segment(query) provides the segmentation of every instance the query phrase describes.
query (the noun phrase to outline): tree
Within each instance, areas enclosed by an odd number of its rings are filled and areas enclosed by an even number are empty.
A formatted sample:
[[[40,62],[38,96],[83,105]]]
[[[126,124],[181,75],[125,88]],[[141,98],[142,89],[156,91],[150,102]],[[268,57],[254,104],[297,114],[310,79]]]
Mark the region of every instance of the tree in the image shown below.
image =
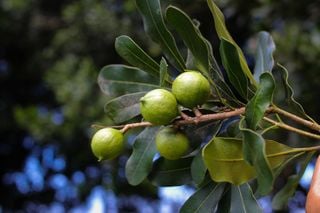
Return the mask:
[[[219,65],[213,54],[211,44],[200,32],[199,23],[194,21],[185,13],[177,7],[169,6],[162,15],[160,1],[136,0],[137,6],[143,18],[146,31],[153,40],[158,43],[165,55],[160,62],[153,59],[129,36],[121,36],[116,39],[115,45],[117,53],[131,65],[107,65],[100,72],[98,79],[101,90],[109,97],[114,98],[105,105],[105,111],[115,124],[112,128],[118,128],[124,133],[130,134],[129,130],[138,128],[139,132],[135,139],[132,154],[126,164],[126,177],[131,185],[137,185],[147,179],[158,186],[194,184],[198,189],[181,208],[181,212],[240,211],[261,212],[256,197],[270,194],[279,175],[288,164],[300,165],[299,170],[273,198],[273,209],[282,209],[292,195],[308,163],[320,146],[302,147],[291,147],[289,142],[278,142],[274,140],[277,132],[288,131],[315,140],[320,139],[320,126],[311,117],[307,115],[302,107],[293,97],[293,91],[288,81],[288,71],[280,64],[275,65],[273,54],[275,47],[272,37],[266,32],[259,32],[257,40],[254,71],[250,70],[243,53],[227,29],[223,15],[215,3],[211,0],[207,2],[214,19],[216,32],[220,41],[219,51],[223,68]],[[147,121],[135,122],[141,119],[139,101],[147,92],[156,88],[165,88],[170,90],[172,81],[177,75],[189,69],[197,70],[209,81],[211,88],[211,98],[203,105],[192,109],[181,107],[180,116],[169,124],[186,133],[192,145],[192,152],[185,156],[176,160],[169,160],[162,157],[153,160],[156,153],[154,138],[160,127]],[[187,49],[187,58],[178,48],[175,40],[168,28],[173,28]],[[93,125],[99,129],[106,126]]]

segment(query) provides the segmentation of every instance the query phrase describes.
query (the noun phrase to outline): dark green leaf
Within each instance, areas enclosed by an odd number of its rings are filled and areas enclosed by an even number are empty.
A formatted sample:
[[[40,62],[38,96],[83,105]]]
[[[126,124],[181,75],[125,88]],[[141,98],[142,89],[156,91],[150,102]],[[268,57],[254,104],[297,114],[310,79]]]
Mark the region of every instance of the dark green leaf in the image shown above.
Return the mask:
[[[152,162],[153,158],[157,151],[154,139],[155,135],[159,128],[157,127],[146,127],[136,138],[133,147],[133,152],[126,164],[126,168],[125,169],[126,175],[128,182],[132,185],[137,185],[141,183],[148,175],[152,168]]]
[[[165,87],[166,85],[166,79],[169,79],[168,70],[168,65],[165,59],[163,58],[162,57],[160,64],[160,87]]]
[[[117,97],[125,94],[138,92],[149,91],[158,88],[158,84],[159,80],[156,79],[149,75],[145,72],[137,68],[123,65],[109,65],[102,68],[99,74],[98,79],[98,83],[102,92],[107,95],[113,97]]]
[[[228,182],[236,185],[240,185],[249,181],[257,176],[254,168],[251,166],[244,160],[242,151],[243,147],[243,140],[236,138],[227,138],[215,137],[204,147],[202,153],[205,164],[209,171],[211,177],[214,181],[219,182]],[[305,150],[294,148],[289,147],[274,141],[270,140],[266,140],[266,147],[265,149],[266,155],[271,166],[271,168],[276,168],[280,166],[286,159],[300,152],[305,152]]]
[[[292,88],[289,83],[289,79],[288,70],[284,67],[279,64],[277,65],[281,68],[274,71],[274,74],[279,74],[280,76],[280,80],[275,82],[277,82],[276,89],[277,92],[281,92],[283,91],[285,92],[284,97],[280,97],[280,98],[277,104],[283,104],[283,100],[285,102],[284,104],[289,108],[287,109],[301,117],[303,117],[310,120],[314,122],[313,119],[306,114],[302,106],[295,100],[294,96],[294,92]]]
[[[115,44],[115,48],[117,52],[119,55],[133,66],[137,67],[147,72],[153,76],[157,78],[159,78],[159,73],[160,67],[158,63],[156,62],[145,52],[129,37],[124,35],[117,38],[116,39]]]
[[[246,162],[247,162],[254,167],[257,176],[258,186],[258,190],[260,194],[264,195],[270,192],[272,188],[273,183],[274,179],[270,164],[267,158],[266,148],[266,144],[264,139],[261,135],[254,131],[250,129],[244,128],[244,121],[243,118],[240,122],[240,129],[243,134],[243,156]]]
[[[180,54],[175,41],[174,38],[165,25],[161,11],[160,0],[154,0],[153,1],[147,0],[136,0],[136,3],[139,10],[143,17],[144,25],[145,29],[150,36],[155,42],[159,43],[163,50],[166,55],[167,55],[168,59],[177,64],[180,70],[185,70],[185,64],[184,60]]]
[[[192,157],[177,159],[179,160],[168,160],[161,157],[154,162],[153,168],[149,178],[153,184],[160,186],[174,186],[187,184],[191,182],[192,181],[190,167],[191,167]]]
[[[140,98],[144,96],[146,92],[140,92],[136,93],[133,93],[121,96],[110,101],[105,105],[105,111],[108,117],[114,121],[116,123],[121,123],[129,120],[139,115],[140,113]]]
[[[233,185],[231,190],[232,194],[231,213],[261,213],[263,212],[253,194],[251,188],[249,184],[246,183],[239,186],[235,186]]]
[[[248,66],[245,58],[240,48],[235,42],[228,31],[226,26],[225,24],[225,20],[222,12],[221,11],[214,2],[213,0],[207,0],[208,5],[210,9],[214,19],[215,27],[217,33],[220,39],[224,39],[227,40],[235,46],[239,55],[239,58],[242,69],[246,75],[249,79],[251,84],[255,86],[257,86],[257,84]]]
[[[256,51],[255,62],[254,73],[254,77],[257,82],[259,82],[259,78],[262,73],[267,72],[271,72],[274,65],[273,53],[275,49],[275,45],[273,40],[271,36],[268,32],[263,31],[258,34],[257,48]]]
[[[285,185],[274,197],[272,201],[272,208],[275,210],[282,210],[288,205],[288,201],[294,194],[301,178],[303,175],[308,164],[312,158],[312,157],[314,154],[314,152],[310,152],[312,153],[308,153],[305,160],[301,163],[299,172],[298,173],[298,174],[291,175],[288,179]]]
[[[197,27],[194,24],[187,14],[186,14],[178,8],[172,6],[168,6],[166,13],[166,18],[169,24],[173,26],[183,40],[185,44],[194,56],[194,61],[196,66],[204,75],[208,76],[209,68],[209,51],[207,47],[205,38],[201,34]]]
[[[230,213],[231,203],[231,184],[227,184],[224,191],[222,196],[218,204],[217,208],[216,213]]]
[[[267,109],[270,105],[272,102],[273,94],[275,87],[275,83],[273,78],[271,74],[269,73],[263,73],[260,77],[260,83],[257,91],[253,98],[251,99],[247,105],[245,114],[245,118],[247,127],[253,130],[255,130],[263,117]]]
[[[191,166],[191,175],[194,182],[198,185],[202,183],[205,177],[207,169],[206,164],[205,166],[202,156],[202,154],[201,149],[193,159]]]
[[[227,185],[223,183],[217,184],[210,181],[207,184],[202,187],[191,196],[184,204],[180,209],[180,213],[204,213],[213,212],[219,201],[224,191],[225,185]]]
[[[238,54],[236,46],[235,46],[230,42],[222,37],[220,47],[220,52],[222,60],[222,62],[227,72],[228,77],[231,83],[242,97],[246,100],[248,97],[248,82],[247,77],[243,71],[240,62],[239,54]]]

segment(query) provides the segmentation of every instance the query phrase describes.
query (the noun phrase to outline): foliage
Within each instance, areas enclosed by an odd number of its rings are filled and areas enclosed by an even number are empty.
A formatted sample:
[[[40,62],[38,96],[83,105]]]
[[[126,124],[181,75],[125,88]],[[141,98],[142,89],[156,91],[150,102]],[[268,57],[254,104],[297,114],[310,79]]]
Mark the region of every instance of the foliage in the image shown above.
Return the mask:
[[[127,120],[122,119],[115,123],[115,128],[121,128],[123,132],[136,127],[147,127],[138,137],[134,145],[133,154],[127,162],[126,175],[130,183],[136,185],[147,179],[158,186],[168,186],[194,183],[200,189],[192,195],[181,208],[180,212],[206,212],[225,210],[236,211],[241,209],[245,212],[257,212],[261,211],[254,194],[265,195],[271,193],[277,174],[281,173],[287,163],[298,157],[302,161],[306,159],[304,165],[311,159],[310,157],[320,146],[293,148],[269,138],[269,130],[281,131],[287,130],[316,140],[320,140],[320,136],[312,131],[320,131],[320,126],[306,114],[301,106],[293,97],[293,91],[287,80],[288,71],[284,68],[280,69],[274,68],[273,54],[275,47],[272,37],[266,32],[261,32],[258,36],[256,51],[256,63],[252,73],[241,49],[232,37],[227,28],[223,14],[212,0],[206,1],[214,19],[216,33],[220,41],[220,55],[223,68],[219,66],[214,56],[211,44],[200,32],[197,22],[193,22],[191,18],[177,7],[169,6],[163,15],[160,0],[154,1],[136,0],[137,6],[142,16],[145,29],[153,41],[159,44],[163,51],[165,57],[170,63],[165,65],[169,75],[168,82],[170,88],[171,79],[176,77],[175,72],[183,72],[190,67],[198,70],[209,80],[212,93],[209,101],[202,108],[188,109],[184,108],[181,112],[181,116],[175,119],[171,124],[182,129],[187,125],[196,125],[203,122],[214,125],[215,131],[209,142],[202,140],[193,143],[194,152],[177,160],[168,160],[161,157],[156,159],[152,164],[151,160],[155,153],[154,138],[156,130],[151,123],[145,122],[123,124]],[[163,86],[164,79],[163,68],[163,59],[158,62],[150,56],[130,38],[126,36],[120,36],[116,41],[116,48],[119,55],[134,67],[129,69],[141,72],[157,80],[149,83],[155,86]],[[139,80],[134,80],[129,76],[121,75],[121,81],[126,83],[119,86],[118,90],[125,94],[126,100],[121,102],[121,107],[115,108],[111,106],[114,117],[141,118],[138,107],[133,109],[134,113],[130,112],[130,107],[139,103],[136,92],[148,92],[152,86],[141,86]],[[98,83],[106,95],[110,95],[114,88],[109,82],[114,78],[108,74],[117,70],[102,68]],[[218,120],[225,122],[231,118],[236,119],[238,127],[237,135],[232,132],[224,133]],[[170,31],[166,23],[174,27],[187,49],[187,57],[177,46],[176,39]],[[274,98],[276,90],[285,91],[287,111],[280,108]],[[293,194],[291,190],[282,190],[275,198],[285,201]],[[307,131],[302,127],[297,128],[286,123],[288,119],[299,125],[311,128]],[[275,81],[276,75],[282,76],[283,83],[280,88]],[[108,65],[107,67],[119,66],[124,68],[126,65]],[[206,169],[208,169],[210,176],[205,178]],[[119,101],[119,97],[113,92],[116,97],[113,101]],[[131,91],[132,86],[136,88],[140,91]],[[298,174],[295,183],[302,176]],[[239,196],[243,199],[239,206]],[[285,187],[294,188],[295,184]],[[227,124],[225,128],[232,126]],[[146,154],[150,149],[151,153]],[[143,158],[144,162],[140,163]]]

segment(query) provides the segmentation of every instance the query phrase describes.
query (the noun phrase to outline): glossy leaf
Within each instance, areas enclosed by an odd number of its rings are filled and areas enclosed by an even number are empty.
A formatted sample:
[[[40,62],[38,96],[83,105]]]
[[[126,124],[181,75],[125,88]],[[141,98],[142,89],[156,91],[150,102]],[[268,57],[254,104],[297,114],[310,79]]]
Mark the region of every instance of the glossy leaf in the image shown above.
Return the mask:
[[[285,91],[284,93],[284,97],[280,98],[279,104],[283,104],[283,101],[290,111],[301,117],[303,117],[310,120],[314,122],[312,118],[308,116],[303,108],[300,103],[297,102],[294,97],[294,92],[290,84],[289,83],[288,74],[288,70],[284,67],[279,64],[277,65],[281,68],[274,71],[274,74],[278,74],[281,76],[280,77],[279,81],[275,81],[277,82],[276,89],[276,91]]]
[[[282,189],[273,197],[272,204],[272,208],[275,210],[284,210],[288,203],[288,201],[294,194],[295,193],[300,180],[303,175],[308,164],[312,158],[314,154],[314,152],[310,152],[306,157],[304,161],[300,164],[300,168],[298,173],[290,176],[286,182],[286,183]]]
[[[192,180],[191,175],[191,163],[193,158],[192,157],[177,159],[179,160],[168,160],[161,157],[155,161],[153,167],[152,171],[149,177],[152,183],[158,186],[176,186],[191,183]]]
[[[266,148],[266,144],[264,139],[261,135],[254,131],[250,129],[244,128],[244,124],[243,118],[240,122],[240,129],[243,135],[243,149],[242,149],[244,160],[254,167],[257,176],[258,186],[258,191],[263,195],[269,193],[272,188],[273,183],[274,179],[270,164],[267,158]]]
[[[273,40],[271,36],[268,32],[263,31],[258,34],[258,38],[256,52],[255,58],[254,77],[257,82],[259,82],[259,78],[262,73],[267,72],[271,72],[274,65],[273,53],[275,50],[275,45]]]
[[[105,106],[105,112],[109,118],[113,120],[114,123],[122,123],[131,119],[139,115],[140,113],[140,98],[144,96],[147,92],[139,92],[137,93],[131,93],[126,95],[120,96],[108,102]]]
[[[228,77],[231,83],[235,88],[240,95],[246,100],[248,97],[248,82],[247,77],[243,71],[241,65],[239,56],[237,50],[236,46],[227,40],[226,41],[223,37],[221,40],[220,47],[220,52],[223,65],[225,68],[227,72]]]
[[[233,185],[231,189],[231,195],[232,193],[231,200],[232,200],[230,212],[233,213],[261,213],[263,212],[258,203],[258,202],[254,196],[250,186],[250,185],[246,183],[239,186],[235,186]]]
[[[124,35],[117,37],[115,43],[115,48],[118,54],[130,64],[147,72],[153,76],[157,78],[159,78],[159,73],[160,67],[158,63],[156,62],[144,51],[129,37]]]
[[[98,83],[102,92],[108,96],[117,97],[125,94],[138,92],[149,91],[158,88],[158,80],[154,78],[147,73],[137,68],[123,65],[109,65],[102,68],[99,74],[98,79]]]
[[[191,175],[194,182],[198,185],[202,183],[205,178],[206,173],[207,169],[206,165],[205,164],[202,156],[202,152],[200,150],[195,156],[191,164]]]
[[[202,187],[191,196],[184,204],[180,209],[180,213],[204,213],[213,212],[219,201],[224,191],[225,185],[227,184],[221,183],[217,184],[210,181],[207,184]]]
[[[166,79],[169,79],[168,70],[168,65],[165,59],[163,57],[160,62],[160,81],[159,86],[161,87],[165,87],[166,85]]]
[[[184,60],[180,54],[175,41],[174,38],[165,25],[161,11],[160,0],[154,0],[153,1],[147,0],[136,0],[137,7],[142,15],[144,23],[145,30],[155,42],[159,43],[162,48],[168,59],[177,64],[180,70],[185,70],[185,64]]]
[[[255,95],[254,96],[249,102],[246,107],[245,118],[247,127],[250,129],[255,130],[263,117],[267,109],[270,105],[272,103],[274,88],[275,90],[275,83],[273,78],[271,74],[269,73],[263,73],[260,77],[260,83]]]
[[[154,156],[157,152],[155,142],[155,135],[159,128],[157,127],[147,127],[137,136],[134,142],[132,155],[131,155],[126,164],[125,171],[128,182],[132,185],[137,185],[141,183],[148,175],[152,168],[152,161]]]
[[[240,185],[249,181],[257,176],[254,167],[250,166],[244,159],[242,150],[243,146],[243,140],[236,138],[228,138],[214,137],[203,149],[203,158],[212,179],[217,182],[228,182],[236,185]],[[266,144],[265,152],[271,167],[272,168],[276,168],[282,164],[287,158],[295,154],[304,151],[299,149],[293,148],[287,146],[271,140],[266,140],[265,144]]]
[[[233,39],[229,32],[228,32],[223,14],[221,11],[214,2],[213,0],[207,0],[207,3],[213,16],[215,25],[215,28],[219,38],[227,40],[235,46],[237,50],[239,57],[240,62],[242,69],[250,81],[251,85],[257,86],[257,84],[247,64],[246,60],[242,51],[240,48]]]
[[[205,38],[201,34],[198,28],[194,25],[193,21],[189,17],[189,16],[179,9],[173,6],[168,6],[166,13],[166,19],[171,26],[177,31],[179,35],[183,40],[185,44],[194,56],[194,61],[197,68],[204,74],[208,74],[209,68],[209,51],[207,47]]]

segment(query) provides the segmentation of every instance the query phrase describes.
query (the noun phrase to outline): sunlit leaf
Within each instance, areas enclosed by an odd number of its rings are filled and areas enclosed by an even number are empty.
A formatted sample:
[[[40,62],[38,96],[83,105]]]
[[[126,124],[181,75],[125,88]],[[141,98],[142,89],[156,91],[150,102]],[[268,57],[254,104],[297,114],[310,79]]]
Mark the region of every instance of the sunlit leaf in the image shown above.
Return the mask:
[[[246,124],[249,129],[255,130],[257,126],[263,117],[267,109],[270,105],[272,102],[273,94],[275,87],[275,83],[273,78],[271,74],[269,73],[263,73],[260,77],[260,83],[258,89],[255,94],[254,96],[249,102],[246,107],[245,118]]]
[[[149,91],[159,87],[158,84],[159,80],[154,78],[147,73],[137,68],[123,65],[109,65],[102,68],[99,74],[98,79],[98,83],[102,92],[108,96],[117,97],[125,94],[138,92]]]
[[[191,175],[191,170],[190,172],[191,167],[192,157],[177,159],[179,160],[169,160],[165,159],[161,157],[155,161],[153,167],[152,171],[149,177],[152,183],[158,186],[176,186],[191,183],[192,180]]]
[[[142,15],[144,23],[145,30],[155,42],[159,43],[167,57],[170,61],[175,63],[181,71],[185,69],[185,64],[184,60],[180,54],[175,41],[174,38],[165,25],[161,11],[160,0],[154,0],[152,1],[148,0],[136,0],[137,7]]]
[[[243,71],[241,65],[239,55],[236,46],[235,46],[230,42],[222,37],[220,45],[220,52],[223,65],[225,68],[227,72],[228,77],[231,83],[235,88],[240,95],[246,100],[248,97],[248,82],[247,77]]]
[[[130,37],[123,35],[118,37],[117,36],[115,43],[115,48],[118,54],[124,59],[132,65],[145,71],[157,78],[159,78],[159,73],[160,67],[158,63],[156,62],[133,41]]]
[[[140,113],[140,98],[144,96],[146,92],[139,92],[137,93],[131,93],[126,95],[120,96],[106,103],[105,107],[105,111],[108,117],[114,121],[116,123],[121,123],[129,120],[139,115]]]
[[[249,181],[257,176],[254,167],[250,166],[244,159],[242,150],[243,146],[243,140],[236,138],[227,138],[215,137],[204,147],[203,152],[203,158],[212,179],[217,182],[228,182],[236,185],[240,185]],[[276,168],[282,164],[287,158],[295,154],[304,151],[297,148],[292,148],[274,141],[270,140],[266,140],[265,144],[266,144],[265,152],[271,167],[272,168]]]
[[[240,48],[233,39],[229,32],[228,32],[223,14],[221,11],[214,2],[213,0],[207,0],[208,5],[214,18],[215,28],[219,38],[222,39],[228,40],[230,42],[237,48],[237,52],[238,52],[241,65],[242,69],[246,75],[249,79],[251,84],[255,86],[257,86],[257,84],[247,64],[246,60],[242,51]]]
[[[191,196],[184,204],[180,209],[180,213],[204,213],[213,212],[219,201],[223,193],[226,184],[222,183],[217,184],[213,182],[210,181],[202,187]]]
[[[148,127],[141,132],[136,138],[134,142],[132,155],[131,155],[126,164],[125,171],[128,182],[132,185],[137,185],[141,183],[148,175],[152,168],[152,162],[153,158],[157,151],[154,139],[155,135],[159,128],[157,127]]]
[[[258,34],[258,38],[256,52],[255,58],[254,77],[257,82],[259,82],[259,78],[262,73],[267,72],[271,72],[274,65],[273,52],[274,52],[276,47],[275,46],[274,42],[271,36],[268,32],[263,31]]]
[[[165,87],[166,85],[166,79],[169,79],[168,70],[168,65],[165,59],[163,58],[162,57],[160,64],[160,81],[159,86],[161,87]]]
[[[288,201],[294,194],[296,190],[300,180],[303,175],[308,164],[312,158],[314,154],[314,152],[310,152],[312,153],[308,153],[308,154],[303,162],[301,162],[299,172],[296,174],[290,176],[287,181],[283,188],[273,197],[272,204],[272,208],[275,210],[282,210],[288,205]]]
[[[246,183],[239,186],[235,186],[233,185],[231,189],[231,195],[232,193],[231,200],[232,200],[230,212],[233,213],[261,213],[263,212],[254,196],[250,186],[250,185]]]

